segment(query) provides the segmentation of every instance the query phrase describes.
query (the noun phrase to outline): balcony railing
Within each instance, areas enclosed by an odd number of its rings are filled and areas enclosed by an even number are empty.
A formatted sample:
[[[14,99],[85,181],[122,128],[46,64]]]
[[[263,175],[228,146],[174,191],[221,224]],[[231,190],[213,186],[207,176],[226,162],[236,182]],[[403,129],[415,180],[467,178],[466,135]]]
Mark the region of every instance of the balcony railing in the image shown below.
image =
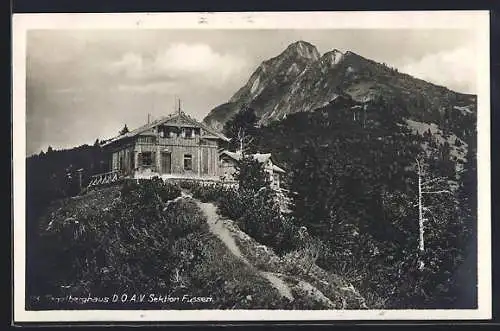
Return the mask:
[[[89,187],[97,186],[107,184],[113,183],[118,181],[122,178],[122,174],[120,170],[117,170],[109,172],[94,175],[90,177],[90,180],[88,186]]]

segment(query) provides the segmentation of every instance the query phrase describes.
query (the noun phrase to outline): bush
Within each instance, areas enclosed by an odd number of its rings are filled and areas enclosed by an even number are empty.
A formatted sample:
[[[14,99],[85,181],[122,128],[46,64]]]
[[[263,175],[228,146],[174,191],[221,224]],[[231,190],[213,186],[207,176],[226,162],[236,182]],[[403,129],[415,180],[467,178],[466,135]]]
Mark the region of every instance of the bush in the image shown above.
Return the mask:
[[[151,199],[155,200],[159,198],[162,203],[180,196],[181,196],[181,187],[177,184],[169,182],[165,182],[161,179],[157,177],[153,177],[152,179],[126,180],[121,188],[122,198],[130,201],[143,202],[147,203]]]
[[[191,201],[181,200],[166,207],[161,200],[173,198],[180,195],[179,187],[156,180],[150,181],[126,181],[119,192],[121,198],[115,198],[111,196],[100,198],[108,200],[108,207],[96,208],[92,203],[84,204],[85,199],[91,200],[92,194],[96,195],[100,192],[89,193],[79,204],[69,203],[62,206],[41,239],[45,270],[42,275],[45,280],[45,286],[38,289],[38,293],[50,293],[55,296],[77,295],[108,296],[119,291],[154,293],[150,291],[174,291],[190,283],[187,277],[198,262],[203,249],[202,238],[207,231],[205,218]]]
[[[237,221],[240,227],[245,232],[262,244],[271,246],[280,252],[283,245],[284,231],[284,219],[281,214],[279,207],[275,204],[274,197],[274,193],[270,188],[265,188],[255,193],[250,190],[239,190],[239,200],[244,203],[243,214]]]
[[[256,191],[252,189],[226,187],[221,184],[213,185],[203,185],[199,183],[183,184],[190,189],[193,196],[203,202],[211,201],[217,204],[219,213],[223,216],[235,221],[241,229],[260,243],[271,247],[280,253],[294,249],[296,245],[297,228],[291,219],[286,217],[281,213],[279,205],[276,202],[276,193],[270,188],[265,186]]]
[[[225,188],[220,184],[200,184],[196,185],[193,185],[191,191],[193,196],[197,198],[203,202],[213,201],[217,201],[221,195],[225,193]]]
[[[239,162],[236,170],[235,177],[239,184],[239,187],[244,190],[250,190],[257,191],[263,187],[268,187],[270,183],[268,176],[264,169],[264,164],[250,156],[244,156]]]
[[[193,182],[184,184],[184,186],[189,188],[194,196],[204,202],[213,201],[218,205],[220,214],[237,222],[241,229],[261,243],[272,247],[280,251],[288,247],[292,243],[287,242],[290,238],[290,230],[289,223],[285,223],[278,204],[276,194],[270,187],[268,177],[264,170],[263,164],[251,157],[245,157],[239,162],[235,177],[238,181],[239,185],[238,189],[225,187],[221,184],[211,185],[205,185]]]
[[[236,221],[242,217],[249,206],[249,196],[242,195],[240,191],[236,189],[232,188],[233,189],[227,189],[221,190],[219,196],[215,202],[216,202],[219,208],[219,212],[224,216]]]

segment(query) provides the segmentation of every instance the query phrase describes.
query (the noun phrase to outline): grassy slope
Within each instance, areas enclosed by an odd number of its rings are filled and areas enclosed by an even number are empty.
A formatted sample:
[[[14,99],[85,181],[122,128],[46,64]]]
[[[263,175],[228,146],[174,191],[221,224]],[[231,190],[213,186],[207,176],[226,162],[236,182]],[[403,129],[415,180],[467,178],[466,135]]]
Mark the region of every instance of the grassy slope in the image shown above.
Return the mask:
[[[222,219],[228,229],[232,232],[235,239],[243,254],[256,268],[279,275],[291,288],[294,296],[301,300],[312,301],[319,306],[323,306],[318,295],[323,295],[330,300],[331,304],[326,304],[329,308],[338,309],[355,309],[366,308],[365,301],[353,287],[340,277],[334,274],[329,273],[314,264],[310,266],[306,254],[302,251],[294,251],[281,257],[274,253],[272,249],[255,241],[255,240],[239,229],[237,225],[231,220]]]
[[[171,293],[172,295],[209,296],[213,298],[213,302],[194,304],[166,304],[158,306],[122,306],[118,308],[160,308],[191,309],[195,308],[212,309],[321,309],[332,308],[332,305],[318,299],[318,295],[311,292],[316,291],[331,299],[335,308],[360,308],[360,298],[339,279],[314,266],[309,274],[301,273],[294,269],[299,262],[299,257],[290,255],[280,259],[267,247],[260,245],[231,224],[236,240],[242,251],[254,266],[247,265],[231,253],[218,238],[210,232],[206,221],[194,238],[201,241],[202,253],[191,251],[189,244],[184,253],[200,255],[190,274],[180,274],[178,281],[181,285],[172,288],[174,283],[168,280],[161,281],[161,275],[151,275],[151,278],[160,279],[151,293]],[[96,226],[101,231],[114,231],[120,226],[108,217],[115,208],[123,208],[119,187],[110,187],[88,192],[83,196],[55,201],[40,219],[40,230],[42,236],[59,231],[66,225],[84,223],[88,226]],[[168,217],[169,210],[178,209],[185,219],[203,217],[200,210],[192,200],[178,199],[174,202],[163,204],[164,217]],[[291,286],[295,299],[293,303],[284,298],[256,268],[276,273]],[[98,295],[94,293],[77,292],[76,287],[86,279],[72,279],[72,281],[55,280],[54,287],[64,287],[60,293],[76,293],[81,296]],[[145,249],[152,254],[158,254],[152,239],[140,242],[151,243],[152,247]],[[113,257],[116,253],[115,246],[105,247],[106,254]],[[113,286],[111,279],[108,284],[104,281],[91,288],[95,291],[99,291],[99,286]],[[73,307],[82,309],[103,308],[96,304],[94,306],[84,305]],[[146,226],[137,235],[154,231]],[[132,234],[136,229],[125,229]],[[43,296],[50,293],[32,293]],[[161,256],[155,257],[162,261]],[[151,223],[146,219],[146,225]],[[36,273],[30,277],[37,277]]]

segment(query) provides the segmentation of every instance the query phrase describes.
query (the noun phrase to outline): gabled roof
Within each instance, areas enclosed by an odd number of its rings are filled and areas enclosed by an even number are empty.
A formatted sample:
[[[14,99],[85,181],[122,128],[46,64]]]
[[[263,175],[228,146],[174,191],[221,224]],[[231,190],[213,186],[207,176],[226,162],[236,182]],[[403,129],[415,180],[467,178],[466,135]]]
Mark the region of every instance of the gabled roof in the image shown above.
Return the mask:
[[[126,138],[133,137],[140,134],[152,129],[156,126],[172,120],[180,118],[190,124],[195,125],[200,127],[211,134],[208,135],[204,135],[203,138],[208,139],[220,139],[225,141],[229,141],[231,140],[221,133],[216,131],[208,126],[198,121],[181,111],[180,113],[176,112],[160,118],[131,131],[125,134],[117,136],[105,142],[102,146],[106,146],[118,141],[122,140]]]
[[[256,153],[254,154],[250,154],[251,157],[255,159],[260,163],[267,163],[270,158],[272,162],[272,154],[270,153]],[[224,151],[220,154],[222,155],[226,155],[235,160],[235,161],[239,161],[243,158],[241,152],[236,152]],[[273,163],[272,167],[273,171],[282,172],[280,173],[285,173],[285,170],[284,170]]]
[[[273,163],[272,169],[273,167],[273,171],[284,173],[286,173],[286,171],[274,164]]]
[[[223,151],[222,150],[221,155],[226,155],[235,160],[238,161],[242,158],[241,153],[227,151]]]

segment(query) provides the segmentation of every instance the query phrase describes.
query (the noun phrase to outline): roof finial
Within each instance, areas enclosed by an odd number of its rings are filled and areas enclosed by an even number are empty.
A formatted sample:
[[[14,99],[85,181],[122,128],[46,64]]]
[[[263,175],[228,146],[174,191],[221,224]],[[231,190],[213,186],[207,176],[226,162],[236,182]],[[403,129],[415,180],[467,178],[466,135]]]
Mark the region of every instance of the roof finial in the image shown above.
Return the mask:
[[[181,116],[181,106],[180,97],[178,100],[178,110],[177,125],[179,130],[180,130]]]

